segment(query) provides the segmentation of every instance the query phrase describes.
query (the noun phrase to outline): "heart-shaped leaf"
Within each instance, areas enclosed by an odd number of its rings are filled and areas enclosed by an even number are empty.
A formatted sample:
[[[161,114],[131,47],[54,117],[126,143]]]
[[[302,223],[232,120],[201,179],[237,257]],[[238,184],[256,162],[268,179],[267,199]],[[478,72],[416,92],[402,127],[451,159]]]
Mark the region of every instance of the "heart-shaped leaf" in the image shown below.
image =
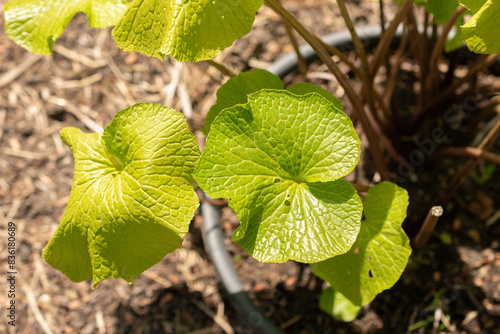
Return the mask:
[[[369,189],[363,204],[366,218],[361,224],[361,230],[357,239],[349,252],[319,263],[311,264],[313,273],[331,284],[334,290],[341,293],[355,305],[363,305],[372,301],[378,293],[393,286],[401,275],[406,265],[411,252],[408,238],[401,227],[402,223],[406,216],[406,209],[408,205],[408,196],[405,190],[389,182],[383,182]]]
[[[53,237],[43,252],[43,256],[48,263],[76,282],[92,277],[94,286],[104,279],[119,278],[131,282],[145,270],[158,262],[167,254],[181,247],[182,237],[188,230],[189,224],[198,205],[198,199],[194,191],[192,174],[199,155],[198,146],[181,113],[166,107],[150,104],[137,104],[118,113],[102,134],[87,134],[76,128],[64,128],[61,133],[63,140],[71,149],[75,158],[75,171],[69,203],[60,224]]]
[[[359,159],[359,140],[349,118],[333,104],[318,94],[312,93],[300,96],[283,90],[262,90],[249,96],[247,104],[239,104],[223,110],[213,122],[204,152],[195,172],[195,181],[213,198],[229,198],[229,204],[239,217],[241,224],[233,235],[233,240],[257,259],[264,262],[282,262],[292,259],[302,262],[317,262],[348,251],[358,235],[362,206],[359,198],[353,187],[346,181],[340,178],[352,171]]]
[[[90,27],[102,28],[114,25],[118,22],[130,3],[128,0],[79,0],[75,1],[69,0],[12,0],[5,5],[5,29],[8,36],[18,44],[31,52],[47,55],[51,54],[54,41],[63,33],[65,27],[77,12],[84,12],[88,17]]]

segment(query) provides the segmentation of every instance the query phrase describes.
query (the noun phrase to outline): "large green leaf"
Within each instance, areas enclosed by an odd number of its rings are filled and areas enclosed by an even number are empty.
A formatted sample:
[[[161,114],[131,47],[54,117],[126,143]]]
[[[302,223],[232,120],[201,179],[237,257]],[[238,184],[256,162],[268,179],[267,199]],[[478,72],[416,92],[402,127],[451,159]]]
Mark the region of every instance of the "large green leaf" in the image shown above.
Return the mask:
[[[313,93],[300,96],[283,90],[263,90],[249,95],[247,104],[239,104],[223,110],[212,124],[204,152],[195,172],[195,180],[213,198],[226,197],[242,223],[233,234],[233,240],[257,259],[264,262],[282,262],[292,259],[303,262],[317,262],[348,251],[355,240],[359,231],[361,203],[355,190],[348,182],[340,178],[352,171],[359,159],[360,143],[352,124],[347,116],[333,104],[318,94]]]
[[[180,247],[183,235],[187,232],[190,221],[198,205],[198,200],[193,188],[192,172],[199,157],[199,151],[194,137],[190,132],[182,114],[170,108],[151,104],[137,104],[118,113],[102,134],[87,134],[75,128],[64,128],[61,133],[63,140],[71,149],[75,158],[75,171],[69,203],[61,222],[53,237],[42,253],[46,261],[74,281],[81,281],[92,277],[95,285],[107,278],[119,278],[131,282],[145,270],[159,261],[167,254]]]
[[[113,31],[113,35],[119,47],[127,51],[136,51],[162,59],[168,54],[172,55],[177,61],[197,61],[215,58],[223,49],[229,46],[236,40],[249,32],[254,21],[256,9],[263,3],[259,0],[185,0],[181,1],[167,0],[134,0],[124,16]]]
[[[54,41],[63,33],[65,27],[77,12],[84,12],[88,17],[90,27],[103,28],[116,24],[130,3],[126,0],[16,0],[12,0],[5,5],[5,29],[8,36],[18,44],[32,52],[47,55],[51,54]]]
[[[361,224],[361,230],[357,239],[349,252],[325,261],[311,265],[313,273],[331,284],[332,288],[341,293],[356,305],[363,305],[372,301],[378,293],[393,286],[399,278],[405,267],[411,252],[408,238],[400,226],[406,216],[406,209],[408,205],[408,196],[405,190],[389,182],[383,182],[369,189],[364,202],[364,211],[366,219]]]
[[[500,2],[495,0],[460,0],[458,2],[475,14],[466,24],[462,26],[462,36],[468,47],[472,52],[489,54],[500,53]]]

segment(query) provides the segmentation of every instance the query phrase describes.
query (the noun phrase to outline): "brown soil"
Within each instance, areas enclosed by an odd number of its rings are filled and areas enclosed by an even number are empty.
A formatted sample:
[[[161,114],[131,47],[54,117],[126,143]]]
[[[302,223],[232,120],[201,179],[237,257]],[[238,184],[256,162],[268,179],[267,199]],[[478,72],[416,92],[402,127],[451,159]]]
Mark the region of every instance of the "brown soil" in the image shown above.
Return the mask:
[[[57,134],[65,126],[75,126],[89,133],[104,127],[116,112],[136,102],[155,102],[183,111],[201,144],[204,138],[198,131],[209,108],[215,101],[215,91],[225,77],[205,64],[180,64],[168,58],[165,62],[118,50],[108,30],[88,29],[85,15],[77,15],[57,42],[52,57],[32,55],[14,44],[2,33],[0,37],[0,228],[0,261],[3,275],[7,266],[6,236],[7,222],[15,222],[17,229],[16,295],[17,323],[15,329],[7,324],[5,313],[8,286],[3,276],[0,282],[1,333],[252,333],[231,305],[204,250],[201,235],[202,218],[196,215],[182,248],[166,257],[131,284],[118,280],[103,281],[93,292],[90,282],[74,283],[44,262],[40,253],[57,227],[69,197],[74,159]],[[227,247],[235,257],[235,265],[250,296],[264,312],[288,333],[406,333],[412,327],[415,333],[500,333],[500,207],[500,174],[497,170],[484,186],[468,181],[449,203],[428,245],[422,250],[414,251],[405,273],[395,287],[380,294],[351,324],[337,322],[318,309],[318,298],[324,284],[312,275],[308,267],[291,261],[285,264],[262,264],[251,258],[228,239],[239,223],[230,209],[225,209],[222,223],[227,236]],[[261,8],[251,33],[223,52],[218,59],[237,71],[266,66],[292,49],[285,31],[278,18],[268,8]],[[463,162],[458,158],[432,168],[423,167],[401,183],[415,200],[412,210],[419,211]],[[315,0],[289,0],[284,3],[312,31],[320,35],[343,28],[335,3]],[[350,1],[348,5],[357,24],[378,24],[377,2]],[[314,78],[314,74],[310,79],[326,86],[339,97],[343,94],[334,81]],[[322,72],[322,66],[312,64],[312,73]],[[411,216],[408,231],[416,230]],[[387,10],[389,17],[395,10],[389,5]],[[364,161],[365,169],[369,170],[370,161]],[[433,177],[439,169],[439,182]]]

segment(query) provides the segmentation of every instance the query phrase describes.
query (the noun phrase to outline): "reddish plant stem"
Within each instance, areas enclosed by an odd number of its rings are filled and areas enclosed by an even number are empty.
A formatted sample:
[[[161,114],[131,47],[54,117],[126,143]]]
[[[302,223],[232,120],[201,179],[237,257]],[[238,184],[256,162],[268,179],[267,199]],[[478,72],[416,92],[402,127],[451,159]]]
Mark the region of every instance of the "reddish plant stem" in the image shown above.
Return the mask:
[[[404,59],[406,44],[407,46],[408,34],[403,34],[397,51],[396,49],[394,66],[391,67],[391,71],[387,75],[387,79],[385,84],[385,88],[383,94],[385,101],[386,99],[389,109],[391,106],[392,95],[396,86],[396,80],[402,63]]]
[[[469,157],[478,159],[482,159],[496,164],[500,165],[500,155],[490,152],[484,150],[479,148],[473,147],[448,147],[435,153],[427,162],[429,164],[433,164],[445,157],[456,157],[454,156],[463,157]]]
[[[413,6],[413,0],[405,0],[399,7],[397,12],[394,17],[389,26],[382,35],[380,39],[379,43],[375,51],[370,71],[372,77],[374,77],[387,54],[390,48],[390,45],[393,39],[396,32],[397,28],[402,21]]]
[[[283,21],[283,24],[289,37],[297,57],[298,64],[298,68],[300,73],[304,78],[306,80],[307,80],[307,76],[308,66],[306,61],[300,52],[298,43],[289,24],[285,21]]]
[[[475,158],[474,159],[470,159],[466,162],[449,182],[443,191],[430,202],[429,208],[436,206],[444,206],[449,200],[456,192],[460,188],[463,183],[469,176],[472,171],[477,165],[481,159]],[[485,136],[477,147],[479,149],[484,151],[488,151],[496,142],[500,136],[500,120],[498,120],[491,130]],[[424,219],[421,216],[419,220]],[[423,225],[421,229],[424,229]]]
[[[460,187],[480,161],[479,157],[473,159],[469,159],[455,175],[445,188],[431,203],[434,205],[441,205],[443,206]],[[488,133],[483,139],[477,148],[483,151],[488,151],[498,139],[500,136],[500,119]]]
[[[383,0],[380,0],[379,3],[379,8],[380,20],[381,32],[384,33],[385,31],[385,17],[384,4]]]
[[[474,119],[468,126],[467,133],[463,136],[466,138],[470,138],[473,134],[477,132],[477,128],[479,124],[485,120],[491,113],[495,112],[495,110],[500,104],[500,97],[498,95],[487,101],[480,101],[479,106],[480,111],[478,115],[474,117]],[[492,86],[484,86],[489,88],[490,90]],[[500,113],[500,110],[497,112]]]
[[[419,50],[420,55],[419,60],[419,70],[417,74],[419,75],[420,91],[418,95],[417,105],[416,108],[417,112],[423,108],[424,104],[428,99],[427,83],[429,79],[427,76],[428,70],[429,44],[430,42],[428,38],[429,20],[429,15],[426,11],[424,18],[424,30],[421,35],[423,36],[421,44]]]
[[[337,3],[345,23],[351,35],[352,40],[359,57],[361,61],[364,74],[363,79],[362,77],[364,83],[366,80],[366,85],[370,79],[370,83],[366,86],[370,89],[372,85],[371,82],[371,76],[368,62],[365,49],[361,40],[357,34],[354,26],[351,19],[346,7],[344,0],[337,0]]]
[[[283,8],[277,0],[265,0],[266,5],[278,14],[296,30],[313,49],[335,77],[344,89],[347,95],[368,139],[370,149],[378,172],[383,181],[388,178],[388,172],[381,149],[378,144],[379,138],[376,137],[367,116],[364,111],[363,106],[359,97],[350,83],[338,67],[336,63],[332,60],[319,39],[297,21],[293,15]]]
[[[223,74],[226,75],[230,77],[234,77],[236,74],[222,64],[221,64],[217,62],[212,59],[213,60],[206,60],[207,63],[213,66]]]
[[[346,6],[344,0],[337,0],[338,7],[349,31],[357,53],[361,61],[363,70],[361,78],[363,82],[363,87],[360,95],[365,97],[365,101],[368,103],[371,114],[377,123],[384,128],[392,128],[392,124],[390,122],[390,117],[388,114],[388,110],[380,96],[375,90],[373,84],[373,79],[371,76],[369,64],[367,58],[365,49],[362,42],[357,33]],[[374,97],[376,97],[380,107],[384,114],[385,118],[384,122],[379,118],[374,101]]]
[[[442,110],[439,106],[442,103],[452,95],[458,87],[459,87],[463,84],[472,80],[475,75],[479,72],[490,66],[500,58],[500,54],[492,54],[488,55],[484,61],[478,61],[474,67],[463,77],[456,81],[450,86],[447,88],[440,94],[433,99],[424,107],[420,113],[416,114],[411,123],[410,126],[406,132],[408,134],[413,134],[420,126],[423,120],[427,117]]]
[[[436,43],[432,52],[429,64],[430,64],[430,71],[431,75],[437,75],[438,71],[438,58],[443,52],[446,43],[447,37],[450,31],[459,17],[465,12],[466,8],[459,6],[455,12],[451,15],[449,19],[443,27],[441,34],[438,39]]]
[[[330,53],[332,55],[339,57],[340,61],[348,65],[351,71],[361,80],[362,80],[363,72],[349,60],[349,58],[337,48],[329,45],[321,41],[322,46],[324,47],[326,51]]]

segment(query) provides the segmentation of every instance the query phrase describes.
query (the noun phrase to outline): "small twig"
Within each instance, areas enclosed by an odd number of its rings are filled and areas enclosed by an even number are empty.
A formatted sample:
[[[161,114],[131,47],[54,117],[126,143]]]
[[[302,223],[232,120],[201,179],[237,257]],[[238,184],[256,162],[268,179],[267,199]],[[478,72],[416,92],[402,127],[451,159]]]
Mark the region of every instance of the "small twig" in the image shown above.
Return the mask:
[[[36,299],[31,288],[27,285],[23,285],[23,288],[27,297],[28,305],[38,323],[45,334],[54,334],[54,333],[45,319],[39,308],[37,304]]]
[[[53,51],[56,52],[69,59],[75,61],[84,65],[91,68],[97,68],[102,67],[107,65],[106,60],[102,59],[96,60],[92,59],[81,54],[76,51],[70,50],[59,44],[53,45]]]
[[[4,147],[0,152],[1,153],[24,158],[29,159],[36,160],[43,159],[46,155],[36,152],[32,152],[23,150],[13,149],[8,147]]]
[[[435,206],[430,209],[424,222],[420,230],[415,239],[414,244],[415,248],[423,248],[427,243],[434,229],[439,218],[443,213],[443,208],[440,206]]]
[[[61,80],[58,78],[54,79],[53,82],[58,89],[64,89],[81,88],[92,85],[93,84],[102,80],[104,76],[100,73],[96,73],[92,75],[87,77],[86,77],[81,80],[73,80],[65,81]]]
[[[0,141],[3,135],[3,132],[4,124],[6,116],[6,111],[7,110],[4,109],[0,110]]]
[[[124,75],[118,67],[114,61],[112,57],[108,57],[107,62],[107,64],[111,71],[113,73],[117,80],[116,85],[118,89],[122,95],[125,99],[128,105],[132,105],[136,103],[136,101],[129,88],[127,84],[127,80]]]
[[[42,59],[42,56],[34,54],[29,54],[27,58],[26,58],[17,66],[4,73],[0,78],[0,88],[8,84],[12,81],[14,80],[20,75],[26,72],[27,69],[33,65],[39,60]]]
[[[206,60],[206,64],[207,63],[213,66],[223,74],[230,77],[234,77],[236,74],[228,68],[222,64],[219,63],[212,59],[213,60]]]
[[[181,102],[182,106],[182,111],[186,119],[190,120],[192,118],[193,114],[193,109],[190,95],[186,86],[183,82],[180,82],[177,89],[177,93]]]
[[[298,314],[293,317],[280,325],[280,328],[284,330],[285,329],[288,327],[289,327],[299,321],[303,316],[300,314]]]
[[[51,103],[58,105],[65,108],[65,110],[72,114],[91,130],[97,133],[102,133],[104,129],[88,116],[83,113],[74,105],[64,99],[53,96],[49,96],[46,100]]]
[[[431,158],[428,159],[427,163],[432,164],[436,162],[444,157],[451,157],[455,156],[468,157],[479,159],[481,159],[500,165],[500,155],[491,152],[485,151],[479,148],[471,147],[448,147],[444,149],[433,154]]]
[[[170,82],[165,88],[165,100],[164,104],[169,107],[173,107],[173,100],[180,82],[181,82],[181,75],[183,68],[183,64],[172,59],[173,63],[173,69],[168,69],[171,77]],[[167,68],[167,64],[163,65]]]
[[[223,317],[223,316],[217,314],[208,308],[207,306],[196,299],[192,299],[193,304],[194,304],[207,315],[213,319],[215,323],[221,327],[225,332],[229,334],[233,334],[234,330],[230,324]]]

